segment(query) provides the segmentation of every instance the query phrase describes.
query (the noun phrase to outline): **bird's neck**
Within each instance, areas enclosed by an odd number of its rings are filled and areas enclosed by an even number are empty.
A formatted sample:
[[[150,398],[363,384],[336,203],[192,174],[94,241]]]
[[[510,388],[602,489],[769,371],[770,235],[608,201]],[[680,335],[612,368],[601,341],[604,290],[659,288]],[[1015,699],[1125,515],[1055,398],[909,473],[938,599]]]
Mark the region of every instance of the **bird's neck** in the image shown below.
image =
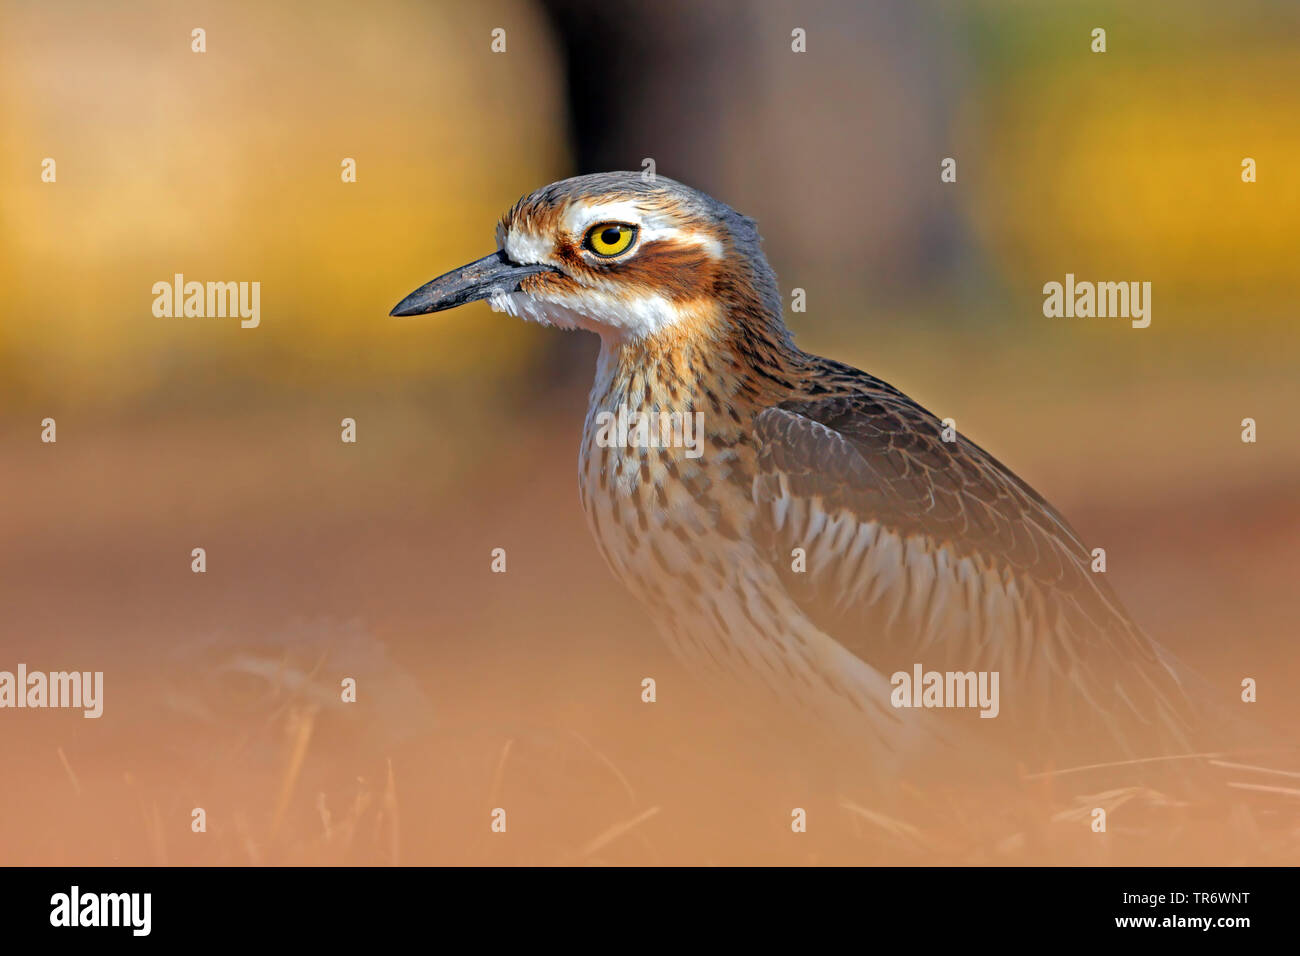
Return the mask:
[[[808,358],[795,347],[781,319],[753,303],[728,303],[724,300],[650,336],[603,336],[591,405],[611,409],[621,405],[697,411],[731,417],[744,416],[791,397]]]

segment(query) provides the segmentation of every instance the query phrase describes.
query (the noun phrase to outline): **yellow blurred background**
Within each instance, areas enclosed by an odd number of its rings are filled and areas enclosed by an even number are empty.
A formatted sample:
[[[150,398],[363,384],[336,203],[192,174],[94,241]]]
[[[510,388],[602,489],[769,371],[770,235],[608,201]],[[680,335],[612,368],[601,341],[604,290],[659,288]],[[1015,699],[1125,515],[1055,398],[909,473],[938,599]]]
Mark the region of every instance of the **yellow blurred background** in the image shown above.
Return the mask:
[[[522,193],[576,172],[655,167],[757,218],[783,289],[806,288],[809,311],[787,316],[801,347],[855,364],[902,388],[1009,464],[1109,553],[1112,580],[1144,628],[1208,672],[1268,676],[1260,710],[1285,722],[1300,670],[1293,648],[1300,560],[1300,268],[1300,8],[1290,3],[725,3],[444,2],[0,2],[0,641],[5,666],[104,669],[109,693],[101,722],[48,713],[0,714],[0,752],[27,783],[0,796],[0,862],[710,862],[909,859],[898,847],[830,837],[813,852],[774,846],[807,780],[753,744],[748,725],[679,671],[598,560],[576,503],[576,452],[596,343],[491,314],[484,303],[425,319],[389,319],[390,307],[422,282],[492,250],[495,221]],[[284,683],[286,660],[315,675],[327,647],[409,705],[354,718],[365,730],[340,737]],[[1043,317],[1043,285],[1065,277],[1152,282],[1152,323]],[[155,318],[151,287],[181,272],[190,280],[261,282],[260,327],[229,319]],[[562,808],[506,850],[477,840],[478,822],[518,772],[522,806]],[[706,806],[741,801],[721,836],[691,781],[718,768],[690,747],[704,720],[728,769]],[[674,690],[649,728],[635,694],[650,671]],[[232,717],[222,674],[233,674],[270,700]],[[220,806],[207,843],[191,838],[189,807]],[[373,827],[339,849],[339,819]],[[510,572],[489,574],[491,548],[508,549]],[[208,548],[210,572],[190,574],[194,546]],[[358,444],[339,443],[342,418],[358,421]],[[39,442],[44,417],[58,420],[57,445]],[[1258,420],[1259,443],[1240,442],[1244,417]],[[939,181],[942,158],[957,159],[957,183]],[[1090,52],[1092,28],[1107,29],[1107,52]],[[791,52],[791,29],[807,30],[807,53]],[[1243,157],[1257,161],[1258,182],[1241,182]],[[775,818],[771,842],[744,826]],[[343,159],[356,159],[357,182],[341,181]],[[191,51],[192,29],[205,30],[206,53]],[[250,660],[279,661],[271,678]]]

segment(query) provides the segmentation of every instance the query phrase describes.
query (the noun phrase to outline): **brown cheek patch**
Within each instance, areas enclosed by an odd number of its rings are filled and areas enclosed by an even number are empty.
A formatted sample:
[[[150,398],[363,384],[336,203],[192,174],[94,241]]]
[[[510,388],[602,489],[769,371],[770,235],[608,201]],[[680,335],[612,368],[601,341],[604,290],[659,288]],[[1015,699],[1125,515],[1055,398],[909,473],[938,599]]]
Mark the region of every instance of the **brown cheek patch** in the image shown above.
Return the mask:
[[[629,259],[595,264],[582,260],[588,272],[614,280],[630,295],[659,294],[677,303],[707,297],[715,288],[721,263],[698,244],[661,240],[643,245]]]

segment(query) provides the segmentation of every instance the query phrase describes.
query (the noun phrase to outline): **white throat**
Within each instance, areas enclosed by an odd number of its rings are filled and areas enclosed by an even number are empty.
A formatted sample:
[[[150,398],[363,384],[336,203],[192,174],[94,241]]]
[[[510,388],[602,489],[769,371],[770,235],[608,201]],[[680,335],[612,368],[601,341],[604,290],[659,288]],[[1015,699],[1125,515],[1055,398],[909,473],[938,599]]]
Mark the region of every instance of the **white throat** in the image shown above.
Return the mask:
[[[656,335],[681,321],[682,315],[669,299],[657,294],[646,294],[633,298],[625,296],[616,297],[601,291],[589,289],[580,294],[543,300],[521,292],[494,295],[488,300],[491,309],[541,324],[568,330],[582,329],[616,341],[638,340]]]

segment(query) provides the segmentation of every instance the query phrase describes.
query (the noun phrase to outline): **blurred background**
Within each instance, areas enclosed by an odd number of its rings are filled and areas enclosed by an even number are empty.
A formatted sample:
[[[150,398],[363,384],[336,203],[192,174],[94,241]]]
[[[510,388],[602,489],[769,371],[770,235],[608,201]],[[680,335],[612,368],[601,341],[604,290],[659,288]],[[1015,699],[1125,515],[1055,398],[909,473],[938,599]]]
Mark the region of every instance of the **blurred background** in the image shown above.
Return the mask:
[[[600,561],[577,504],[575,459],[597,340],[524,324],[477,305],[425,319],[389,319],[391,305],[424,281],[492,250],[495,221],[521,194],[566,175],[644,165],[703,190],[757,219],[783,290],[806,289],[808,312],[787,316],[801,347],[857,365],[900,387],[1012,466],[1108,553],[1110,578],[1139,623],[1235,696],[1242,676],[1260,680],[1260,719],[1294,723],[1300,531],[1300,344],[1296,242],[1300,232],[1300,7],[1288,2],[769,2],[138,2],[0,2],[0,668],[104,670],[106,713],[0,712],[0,863],[974,862],[1235,862],[1247,840],[1082,841],[1071,824],[1026,840],[978,839],[921,847],[833,797],[822,767],[782,756],[769,731],[681,672]],[[242,330],[237,319],[155,318],[152,285],[178,273],[195,280],[261,282],[261,326]],[[1044,318],[1042,285],[1077,278],[1152,282],[1152,322]],[[791,844],[789,807],[806,806],[826,823]],[[509,809],[509,837],[488,833],[489,810]],[[337,703],[340,676],[358,678],[358,704]],[[644,676],[659,680],[659,703],[640,703]],[[191,833],[191,808],[207,809],[208,833]],[[508,573],[490,574],[490,551],[507,550]],[[342,418],[357,420],[357,444],[339,441]],[[192,548],[207,549],[207,573],[190,572]],[[57,420],[57,444],[39,441],[44,417]],[[957,159],[957,183],[939,181],[944,157]],[[1258,421],[1258,443],[1240,441],[1244,417]],[[1094,27],[1107,30],[1107,53],[1090,52]],[[1258,182],[1241,182],[1242,158],[1257,161]],[[792,29],[806,30],[806,53],[791,52]],[[206,30],[206,53],[191,52],[193,28]],[[341,182],[343,159],[356,159],[356,183]],[[44,158],[57,161],[57,182],[41,182]]]

